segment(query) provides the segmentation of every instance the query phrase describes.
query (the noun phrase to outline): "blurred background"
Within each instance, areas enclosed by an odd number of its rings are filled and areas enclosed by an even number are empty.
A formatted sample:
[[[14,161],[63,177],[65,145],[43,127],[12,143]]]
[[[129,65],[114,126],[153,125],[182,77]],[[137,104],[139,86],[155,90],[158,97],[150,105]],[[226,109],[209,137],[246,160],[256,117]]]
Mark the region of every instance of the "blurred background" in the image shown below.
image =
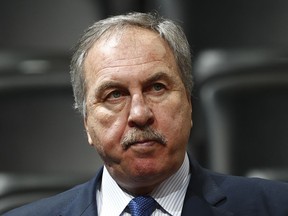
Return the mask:
[[[194,127],[192,131],[188,151],[196,157],[203,166],[216,171],[235,175],[254,176],[284,181],[288,181],[288,135],[288,63],[287,59],[288,39],[288,1],[282,0],[267,1],[259,0],[214,1],[209,0],[52,0],[0,0],[0,195],[0,213],[21,204],[62,191],[91,177],[102,164],[96,152],[87,143],[80,115],[73,110],[73,99],[69,75],[69,63],[73,47],[86,28],[97,20],[113,15],[135,11],[146,12],[155,11],[168,18],[175,20],[185,29],[193,54],[193,71],[195,86],[193,97],[193,111]]]

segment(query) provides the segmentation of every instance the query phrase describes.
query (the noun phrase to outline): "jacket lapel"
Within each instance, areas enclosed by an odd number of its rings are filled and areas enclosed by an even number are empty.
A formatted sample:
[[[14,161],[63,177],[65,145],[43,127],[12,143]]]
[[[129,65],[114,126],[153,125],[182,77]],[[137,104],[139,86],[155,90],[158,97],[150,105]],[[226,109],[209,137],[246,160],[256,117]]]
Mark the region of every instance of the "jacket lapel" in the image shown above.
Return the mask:
[[[220,208],[216,207],[216,205],[226,200],[226,196],[225,195],[206,171],[199,166],[197,162],[190,159],[191,173],[191,178],[187,190],[182,211],[182,216],[190,216],[194,214],[198,216],[231,216],[235,214],[227,211]]]
[[[80,216],[78,215],[85,216],[98,216],[97,206],[96,197],[96,191],[98,186],[101,181],[102,177],[103,169],[102,167],[98,172],[96,176],[83,186],[83,188],[71,202],[69,206],[64,211],[61,215],[70,216]]]
[[[226,210],[219,209],[206,202],[206,201],[198,196],[194,195],[186,199],[186,200],[183,207],[181,216],[189,216],[193,215],[202,216],[233,216],[233,213],[229,212],[224,211]]]

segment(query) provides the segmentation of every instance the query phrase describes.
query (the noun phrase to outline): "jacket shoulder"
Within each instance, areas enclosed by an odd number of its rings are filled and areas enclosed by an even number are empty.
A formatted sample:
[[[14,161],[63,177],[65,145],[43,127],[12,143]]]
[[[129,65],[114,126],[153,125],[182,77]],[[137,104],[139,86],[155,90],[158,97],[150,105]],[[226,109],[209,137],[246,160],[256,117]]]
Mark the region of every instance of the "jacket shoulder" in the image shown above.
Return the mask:
[[[60,215],[60,213],[65,206],[68,206],[78,195],[83,188],[85,188],[87,183],[84,183],[84,184],[76,186],[71,189],[51,197],[45,198],[17,208],[10,211],[4,214],[3,216],[39,216],[39,215],[43,216]]]
[[[236,209],[244,215],[243,211],[254,212],[254,215],[275,215],[284,216],[288,215],[288,183],[286,182],[274,181],[265,179],[257,178],[251,178],[219,174],[207,171],[211,177],[218,186],[223,191],[227,198],[223,204],[223,207],[236,210]]]
[[[89,181],[85,183],[76,186],[69,190],[63,192],[54,196],[46,198],[40,200],[23,206],[10,211],[4,214],[3,216],[57,216],[77,216],[86,214],[87,215],[97,215],[96,195],[96,191],[101,179],[103,171],[103,166],[98,171],[96,175]]]

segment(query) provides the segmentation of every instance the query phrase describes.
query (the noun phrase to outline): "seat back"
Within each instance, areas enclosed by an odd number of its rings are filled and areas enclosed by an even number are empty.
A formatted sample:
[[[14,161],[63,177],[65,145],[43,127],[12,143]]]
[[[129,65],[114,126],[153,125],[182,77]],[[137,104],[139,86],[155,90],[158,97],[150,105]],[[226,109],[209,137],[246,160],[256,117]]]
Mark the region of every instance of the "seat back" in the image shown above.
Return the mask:
[[[261,51],[241,51],[227,52],[218,50],[204,53],[197,61],[195,74],[199,87],[199,95],[205,119],[207,132],[207,140],[209,152],[209,165],[211,169],[221,172],[238,175],[249,175],[252,173],[261,173],[269,178],[280,178],[279,172],[284,170],[288,170],[288,138],[287,134],[288,128],[288,59],[279,54]],[[268,170],[279,170],[272,175],[268,175]]]
[[[42,57],[25,56],[15,57],[9,60],[14,61],[11,67],[4,69],[0,67],[0,166],[0,172],[49,173],[94,173],[102,163],[96,151],[88,145],[87,139],[83,125],[83,118],[73,108],[73,96],[69,74],[69,60],[58,58],[51,59]]]

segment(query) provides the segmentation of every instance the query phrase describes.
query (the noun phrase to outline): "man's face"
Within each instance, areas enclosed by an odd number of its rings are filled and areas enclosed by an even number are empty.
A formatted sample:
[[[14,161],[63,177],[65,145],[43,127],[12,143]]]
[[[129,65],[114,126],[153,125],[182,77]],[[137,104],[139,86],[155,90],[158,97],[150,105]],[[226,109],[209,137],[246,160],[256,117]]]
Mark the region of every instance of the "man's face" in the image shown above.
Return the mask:
[[[85,126],[87,131],[89,143],[94,146],[102,158],[109,172],[119,185],[129,191],[137,194],[149,192],[164,180],[176,172],[183,162],[190,131],[192,124],[191,115],[192,109],[190,100],[186,93],[183,83],[179,75],[179,70],[168,44],[155,33],[149,30],[136,27],[126,28],[122,33],[113,34],[96,42],[89,52],[84,63],[87,89],[86,100],[87,115],[85,119]]]

